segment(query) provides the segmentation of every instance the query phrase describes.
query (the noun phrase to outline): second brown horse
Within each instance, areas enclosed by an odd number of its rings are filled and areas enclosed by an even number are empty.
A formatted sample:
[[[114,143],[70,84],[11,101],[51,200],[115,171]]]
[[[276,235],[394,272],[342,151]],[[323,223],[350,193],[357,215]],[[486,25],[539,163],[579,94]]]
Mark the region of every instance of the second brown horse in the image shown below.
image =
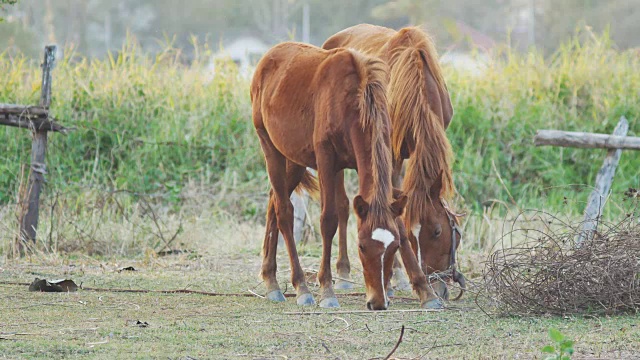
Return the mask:
[[[380,58],[390,66],[390,81],[388,89],[389,104],[392,127],[392,143],[394,159],[394,185],[398,186],[403,160],[408,159],[407,169],[402,186],[402,191],[409,196],[404,222],[406,228],[411,230],[409,236],[418,261],[425,274],[436,280],[447,278],[459,282],[464,290],[464,278],[455,268],[455,251],[459,243],[456,215],[449,210],[444,199],[453,194],[453,184],[451,170],[451,147],[445,133],[453,115],[453,109],[450,98],[438,61],[435,47],[426,33],[417,27],[404,28],[398,31],[380,26],[361,24],[344,30],[330,37],[322,47],[326,49],[349,47]],[[343,212],[340,216],[339,252],[337,266],[340,278],[349,278],[349,262],[346,250],[346,226],[348,214]],[[440,297],[447,298],[447,289],[443,281],[433,281],[432,284]],[[345,191],[339,191],[339,202],[348,207]],[[348,281],[336,284],[338,288],[350,288]],[[343,175],[339,173],[337,181],[339,187],[343,188]],[[394,270],[394,276],[403,274]]]

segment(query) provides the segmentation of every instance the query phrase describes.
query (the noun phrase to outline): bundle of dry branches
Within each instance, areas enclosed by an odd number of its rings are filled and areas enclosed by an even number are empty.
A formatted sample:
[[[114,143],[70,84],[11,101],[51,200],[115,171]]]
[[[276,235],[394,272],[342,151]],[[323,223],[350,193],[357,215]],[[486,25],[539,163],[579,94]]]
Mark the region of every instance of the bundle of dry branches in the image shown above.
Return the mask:
[[[616,224],[606,224],[601,222],[595,235],[579,244],[574,241],[580,232],[580,226],[565,225],[561,231],[526,231],[526,241],[519,245],[494,252],[487,261],[484,275],[486,290],[501,314],[554,314],[558,315],[573,314],[610,314],[628,312],[637,312],[640,308],[640,219],[634,210],[624,220]]]

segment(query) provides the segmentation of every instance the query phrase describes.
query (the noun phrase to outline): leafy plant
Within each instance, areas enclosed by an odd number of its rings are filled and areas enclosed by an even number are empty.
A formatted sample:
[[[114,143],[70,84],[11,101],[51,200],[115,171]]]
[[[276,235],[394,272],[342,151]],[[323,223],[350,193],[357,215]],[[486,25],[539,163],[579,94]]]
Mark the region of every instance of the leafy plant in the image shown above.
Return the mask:
[[[574,352],[573,345],[574,341],[567,339],[558,329],[551,328],[549,331],[549,336],[555,345],[548,345],[542,348],[542,352],[550,355],[545,360],[569,360]]]

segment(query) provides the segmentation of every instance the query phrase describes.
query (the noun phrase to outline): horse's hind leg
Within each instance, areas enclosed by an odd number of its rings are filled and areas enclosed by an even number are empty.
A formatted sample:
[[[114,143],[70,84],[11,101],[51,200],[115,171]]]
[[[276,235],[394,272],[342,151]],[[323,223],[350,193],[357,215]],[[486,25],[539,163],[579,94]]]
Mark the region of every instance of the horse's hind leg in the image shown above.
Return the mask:
[[[290,192],[288,188],[292,186],[295,188],[306,168],[298,166],[287,166],[287,162],[285,158],[275,147],[264,129],[257,129],[258,136],[265,156],[268,173],[272,187],[272,198],[275,210],[277,226],[284,238],[290,258],[291,270],[291,281],[297,293],[297,303],[300,305],[309,305],[316,304],[306,284],[303,271],[300,264],[293,235],[293,206],[290,200]],[[269,242],[269,250],[274,250],[277,246],[277,232],[273,231],[272,238],[267,235]],[[269,251],[268,255],[275,258],[275,251]],[[269,261],[265,255],[265,262]],[[275,245],[271,243],[275,241]]]
[[[278,302],[286,301],[281,291],[276,278],[277,268],[276,257],[278,241],[278,231],[275,204],[275,198],[272,189],[270,193],[267,211],[265,237],[263,243],[263,249],[262,253],[263,257],[263,261],[261,271],[261,276],[265,283],[267,291],[266,297],[270,300]]]
[[[336,202],[338,218],[338,237],[339,241],[338,256],[336,267],[338,278],[335,284],[335,289],[346,290],[353,289],[354,285],[351,281],[350,272],[350,263],[347,251],[347,228],[350,208],[349,207],[349,200],[345,190],[344,181],[344,171],[341,171],[336,174],[335,189]]]

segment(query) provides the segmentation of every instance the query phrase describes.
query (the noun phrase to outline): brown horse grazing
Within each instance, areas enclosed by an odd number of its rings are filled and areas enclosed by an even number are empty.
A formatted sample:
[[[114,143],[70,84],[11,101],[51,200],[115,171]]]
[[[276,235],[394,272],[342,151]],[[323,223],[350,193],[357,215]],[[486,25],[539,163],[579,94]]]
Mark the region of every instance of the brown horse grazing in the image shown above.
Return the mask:
[[[332,239],[338,227],[336,200],[336,173],[346,168],[358,169],[360,192],[353,202],[358,219],[358,247],[366,285],[367,307],[375,310],[386,309],[388,305],[386,286],[391,276],[394,255],[400,246],[403,261],[410,263],[408,272],[419,278],[421,271],[413,256],[402,223],[395,219],[400,216],[407,201],[406,196],[393,201],[391,180],[392,162],[390,143],[390,123],[385,92],[388,78],[387,66],[380,60],[363,55],[354,50],[338,49],[328,51],[308,45],[288,42],[276,46],[264,55],[257,67],[251,86],[253,121],[263,151],[272,188],[267,213],[266,234],[263,246],[263,263],[261,273],[267,288],[267,298],[274,301],[285,301],[276,279],[276,251],[278,240],[278,229],[282,233],[288,250],[292,269],[291,280],[296,290],[298,305],[310,305],[316,303],[305,282],[304,274],[300,265],[293,236],[293,207],[288,197],[298,187],[312,188],[312,180],[305,167],[317,169],[321,196],[321,231],[323,247],[318,279],[321,289],[321,307],[337,307],[338,303],[333,287],[330,265]],[[422,300],[427,298],[429,290],[425,279],[417,290]]]
[[[459,243],[459,233],[456,216],[447,207],[443,199],[451,196],[454,191],[451,170],[452,150],[445,133],[453,115],[450,97],[438,63],[436,50],[428,35],[417,27],[405,28],[398,31],[373,25],[361,24],[344,30],[330,37],[322,47],[326,49],[341,47],[353,48],[371,55],[379,57],[390,66],[390,78],[388,97],[392,127],[392,143],[394,159],[394,185],[398,185],[404,159],[408,159],[407,170],[402,183],[402,191],[410,196],[403,222],[410,231],[410,240],[423,272],[428,275],[439,274],[460,283],[464,289],[464,277],[455,270],[455,252]],[[340,277],[349,279],[349,261],[345,251],[340,251],[337,270]],[[443,281],[433,281],[433,285],[439,297],[448,298],[447,288]],[[346,233],[341,230],[339,234],[340,249],[346,249]],[[340,212],[340,227],[346,227],[348,213]],[[336,284],[336,288],[349,288],[347,281]],[[336,182],[343,187],[342,173]],[[340,197],[339,202],[348,204],[348,199]],[[394,267],[400,268],[397,260]],[[337,191],[343,197],[344,191]],[[439,279],[434,275],[431,280]],[[394,275],[402,273],[394,271]]]

